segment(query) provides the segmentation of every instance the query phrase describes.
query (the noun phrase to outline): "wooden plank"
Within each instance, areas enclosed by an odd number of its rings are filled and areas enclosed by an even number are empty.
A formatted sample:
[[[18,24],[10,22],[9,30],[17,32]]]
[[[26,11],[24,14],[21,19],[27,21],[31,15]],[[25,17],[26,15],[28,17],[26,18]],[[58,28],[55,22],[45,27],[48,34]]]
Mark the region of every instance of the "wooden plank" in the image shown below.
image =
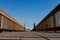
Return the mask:
[[[2,16],[0,14],[0,30],[1,28],[1,24]]]
[[[11,26],[10,27],[12,31],[12,20],[11,22]]]

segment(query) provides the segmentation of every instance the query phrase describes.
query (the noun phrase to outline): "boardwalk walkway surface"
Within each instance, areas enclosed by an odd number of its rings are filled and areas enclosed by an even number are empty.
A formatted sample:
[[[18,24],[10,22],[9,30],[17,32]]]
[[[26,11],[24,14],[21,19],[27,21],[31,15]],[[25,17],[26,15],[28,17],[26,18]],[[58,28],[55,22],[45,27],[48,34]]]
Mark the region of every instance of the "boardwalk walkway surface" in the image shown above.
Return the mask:
[[[1,33],[0,34],[0,40],[60,40],[60,33],[54,33],[42,32],[3,32]]]

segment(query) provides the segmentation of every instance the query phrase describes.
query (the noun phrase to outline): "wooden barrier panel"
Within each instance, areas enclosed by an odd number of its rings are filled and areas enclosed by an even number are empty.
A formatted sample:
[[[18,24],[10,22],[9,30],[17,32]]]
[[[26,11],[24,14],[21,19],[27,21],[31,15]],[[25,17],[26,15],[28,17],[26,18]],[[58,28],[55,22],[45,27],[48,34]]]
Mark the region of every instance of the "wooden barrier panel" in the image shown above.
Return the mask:
[[[0,14],[0,30],[1,28],[1,24],[2,16]]]
[[[0,8],[0,15],[1,13],[0,18],[0,29],[4,30],[5,29],[9,31],[11,30],[15,31],[13,30],[23,30],[25,28],[21,25],[20,24],[20,23],[14,19],[2,10]],[[1,20],[2,17],[2,22]]]
[[[2,18],[2,29],[10,29],[11,23],[11,21],[9,19],[4,16]]]

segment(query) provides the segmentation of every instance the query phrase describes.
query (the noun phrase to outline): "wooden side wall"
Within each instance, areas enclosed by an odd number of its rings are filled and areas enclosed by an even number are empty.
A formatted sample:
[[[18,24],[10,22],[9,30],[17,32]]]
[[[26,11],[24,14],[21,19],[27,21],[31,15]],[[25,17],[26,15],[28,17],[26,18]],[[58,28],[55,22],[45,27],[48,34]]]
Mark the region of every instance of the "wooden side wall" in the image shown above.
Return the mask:
[[[0,14],[0,30],[1,28],[1,24],[2,16]]]
[[[54,27],[54,23],[53,16],[51,16],[51,17],[45,20],[41,23],[38,25],[37,25],[36,29],[37,31],[46,29]]]
[[[2,16],[2,27],[0,28],[5,29],[10,29],[11,23],[10,25],[11,21],[9,19],[4,16]]]
[[[6,17],[2,15],[0,15],[0,29],[4,29],[15,30],[24,30],[24,27],[13,21]]]

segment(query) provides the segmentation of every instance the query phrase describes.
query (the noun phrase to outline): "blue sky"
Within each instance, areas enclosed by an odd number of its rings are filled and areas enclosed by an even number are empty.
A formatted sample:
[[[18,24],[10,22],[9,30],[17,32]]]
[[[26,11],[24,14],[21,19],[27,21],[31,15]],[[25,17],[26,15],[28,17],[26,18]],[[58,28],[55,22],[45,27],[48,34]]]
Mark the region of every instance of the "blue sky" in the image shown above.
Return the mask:
[[[36,25],[50,12],[60,3],[60,0],[0,0],[0,9],[4,10],[4,11],[15,19],[23,25],[24,25],[25,22],[25,27],[28,29],[32,29],[33,28],[33,24],[36,23]]]

